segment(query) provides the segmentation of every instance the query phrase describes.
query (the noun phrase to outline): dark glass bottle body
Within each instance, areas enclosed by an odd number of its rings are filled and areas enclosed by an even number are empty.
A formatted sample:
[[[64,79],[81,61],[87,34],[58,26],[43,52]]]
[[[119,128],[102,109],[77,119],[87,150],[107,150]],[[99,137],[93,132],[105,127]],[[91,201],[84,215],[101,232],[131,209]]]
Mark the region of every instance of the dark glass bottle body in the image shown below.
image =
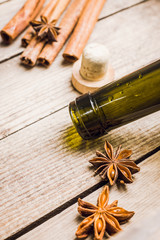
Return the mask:
[[[78,132],[83,139],[92,139],[101,136],[106,133],[110,130],[130,122],[160,109],[160,60],[157,61],[146,66],[126,76],[119,80],[105,86],[97,91],[93,93],[88,93],[81,96],[74,101],[70,103],[69,108],[71,118]]]

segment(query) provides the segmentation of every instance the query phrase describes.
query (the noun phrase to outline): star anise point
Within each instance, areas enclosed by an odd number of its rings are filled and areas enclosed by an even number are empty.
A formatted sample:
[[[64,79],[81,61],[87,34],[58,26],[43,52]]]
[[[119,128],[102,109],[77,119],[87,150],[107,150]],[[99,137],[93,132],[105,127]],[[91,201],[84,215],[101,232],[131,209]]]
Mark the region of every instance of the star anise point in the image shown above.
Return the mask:
[[[40,16],[41,21],[34,20],[30,22],[30,24],[36,32],[37,34],[38,39],[43,40],[45,39],[46,40],[50,42],[57,41],[57,37],[59,33],[60,29],[60,28],[55,26],[55,25],[57,21],[56,19],[52,20],[49,24],[47,17],[43,16]]]
[[[106,140],[104,145],[105,153],[106,154],[100,153],[102,152],[96,151],[96,154],[98,156],[88,162],[92,164],[97,168],[96,173],[100,173],[99,174],[103,180],[109,180],[110,185],[114,185],[118,178],[120,179],[120,182],[131,183],[133,182],[132,175],[133,174],[139,171],[140,171],[140,169],[133,160],[129,160],[132,153],[132,150],[121,150],[121,144],[117,149],[115,153],[114,154],[113,146],[107,141]]]
[[[77,238],[82,238],[87,237],[91,228],[94,228],[94,236],[96,240],[102,240],[105,232],[106,230],[109,235],[111,235],[117,232],[121,231],[120,223],[128,221],[134,214],[134,212],[132,211],[128,211],[120,207],[117,207],[118,201],[116,200],[108,206],[109,196],[109,187],[105,186],[102,191],[98,198],[97,202],[97,206],[87,202],[84,202],[82,199],[78,200],[78,208],[80,209],[79,213],[84,217],[86,217],[81,223],[78,228],[76,234]]]

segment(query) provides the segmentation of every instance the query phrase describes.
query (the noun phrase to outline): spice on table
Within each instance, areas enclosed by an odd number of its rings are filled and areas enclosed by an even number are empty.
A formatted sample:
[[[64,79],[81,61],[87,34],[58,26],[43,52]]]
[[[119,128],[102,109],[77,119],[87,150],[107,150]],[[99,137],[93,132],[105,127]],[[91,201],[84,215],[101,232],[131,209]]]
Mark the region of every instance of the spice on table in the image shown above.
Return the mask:
[[[44,40],[39,41],[36,36],[32,38],[24,52],[21,54],[20,58],[22,63],[28,66],[33,67],[36,63],[37,59],[39,55],[46,43],[46,41]],[[51,11],[45,10],[43,15],[50,21],[52,19],[56,19],[58,20],[61,15],[66,8],[67,6],[70,2],[70,0],[59,0],[54,9],[53,7]],[[51,44],[50,42],[49,46]]]
[[[70,62],[75,62],[80,57],[87,42],[93,30],[98,19],[98,17],[106,1],[107,0],[88,0],[84,10],[80,17],[73,33],[64,51],[63,56],[64,58]]]
[[[96,173],[99,173],[102,179],[109,180],[111,186],[112,185],[117,181],[118,177],[119,178],[121,183],[129,183],[133,182],[132,175],[132,174],[137,172],[141,170],[140,169],[136,164],[134,161],[129,159],[133,151],[129,150],[122,150],[121,152],[121,145],[118,147],[116,152],[114,154],[113,147],[108,141],[105,141],[104,149],[105,149],[106,154],[100,153],[102,152],[96,151],[96,153],[97,157],[89,161],[91,163],[96,167],[97,167]]]
[[[37,33],[38,38],[41,40],[43,40],[44,39],[49,41],[50,42],[57,41],[57,37],[59,33],[60,29],[60,28],[55,26],[56,22],[55,18],[54,20],[52,20],[49,24],[47,17],[43,16],[41,16],[41,21],[34,20],[30,22],[31,25]]]
[[[117,200],[112,203],[108,206],[109,196],[109,187],[105,186],[98,198],[97,206],[94,205],[90,203],[86,202],[81,199],[78,199],[78,212],[85,218],[81,223],[78,228],[76,232],[76,236],[79,238],[83,238],[87,237],[92,227],[94,228],[94,235],[96,240],[102,240],[104,235],[105,231],[110,235],[120,231],[121,230],[120,223],[123,223],[130,219],[134,214],[134,212],[132,211],[128,211],[120,207],[117,207],[118,202]]]
[[[66,11],[60,23],[61,33],[58,35],[57,42],[52,42],[50,45],[49,43],[45,45],[45,46],[38,57],[38,63],[46,67],[48,67],[54,60],[63,46],[64,46],[64,44],[73,30],[79,18],[80,17],[87,2],[87,0],[73,0]]]
[[[27,0],[23,6],[17,13],[6,25],[2,30],[1,33],[2,38],[5,43],[9,44],[25,29],[28,25],[31,20],[34,19],[39,12],[43,5],[45,1],[46,0]]]
[[[58,0],[50,0],[43,8],[35,19],[36,20],[40,20],[40,16],[44,16],[48,18],[49,20],[49,18],[52,14],[52,12],[53,12],[55,8],[58,3]],[[35,32],[33,28],[31,27],[33,26],[29,26],[27,30],[21,40],[21,41],[23,47],[29,46],[28,45],[35,35]]]

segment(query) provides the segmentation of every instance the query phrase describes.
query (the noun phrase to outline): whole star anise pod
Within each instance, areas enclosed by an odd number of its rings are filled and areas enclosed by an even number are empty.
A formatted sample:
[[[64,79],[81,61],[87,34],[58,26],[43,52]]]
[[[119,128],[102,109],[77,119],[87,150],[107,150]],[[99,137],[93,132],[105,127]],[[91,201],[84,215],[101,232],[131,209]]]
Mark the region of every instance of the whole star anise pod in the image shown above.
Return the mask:
[[[98,198],[97,206],[79,199],[78,200],[78,212],[84,217],[86,217],[81,223],[78,228],[76,232],[76,236],[79,238],[83,238],[87,237],[92,227],[94,228],[94,235],[96,240],[102,240],[104,235],[105,231],[110,235],[111,235],[121,230],[120,223],[125,222],[131,218],[134,214],[134,212],[132,211],[128,211],[120,207],[117,207],[118,202],[117,200],[112,203],[108,206],[109,196],[109,187],[105,186]]]
[[[41,21],[34,20],[30,22],[30,24],[34,29],[37,33],[38,38],[42,40],[43,39],[45,39],[49,41],[50,42],[57,41],[57,37],[59,33],[60,28],[55,26],[56,22],[56,20],[52,20],[49,24],[48,21],[48,20],[45,16],[41,16]]]
[[[132,175],[130,175],[137,172],[141,170],[140,169],[135,163],[134,161],[129,159],[130,155],[131,157],[132,151],[130,150],[122,150],[121,152],[121,145],[118,147],[116,152],[114,153],[112,145],[107,141],[105,141],[105,145],[104,146],[106,154],[106,155],[98,151],[96,151],[96,153],[97,157],[92,160],[88,161],[93,164],[98,169],[94,172],[99,174],[103,180],[109,180],[111,186],[112,185],[116,182],[116,181],[119,177],[121,183],[129,183],[133,182]]]

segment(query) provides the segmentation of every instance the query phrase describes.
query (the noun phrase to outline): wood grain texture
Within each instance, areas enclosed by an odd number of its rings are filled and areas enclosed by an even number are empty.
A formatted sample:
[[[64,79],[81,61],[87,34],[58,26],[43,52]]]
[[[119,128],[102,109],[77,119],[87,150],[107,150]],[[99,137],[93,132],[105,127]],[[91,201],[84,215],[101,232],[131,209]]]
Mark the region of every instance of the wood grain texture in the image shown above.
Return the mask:
[[[89,165],[88,160],[95,156],[95,149],[103,150],[103,143],[106,138],[116,147],[121,142],[123,146],[134,150],[133,159],[136,159],[158,147],[160,139],[159,112],[151,115],[113,131],[104,137],[90,142],[84,141],[78,136],[73,127],[68,113],[68,109],[64,108],[74,97],[79,95],[73,89],[70,82],[71,74],[71,65],[62,62],[61,56],[59,56],[51,68],[45,69],[37,67],[33,69],[27,69],[19,65],[19,57],[15,58],[0,65],[0,94],[1,98],[0,105],[0,132],[2,140],[0,142],[0,157],[1,157],[0,168],[0,239],[7,238],[63,204],[67,201],[75,197],[100,181],[99,176],[94,177],[93,168]],[[104,20],[99,21],[91,37],[90,42],[94,41],[98,41],[107,45],[111,51],[111,60],[116,70],[116,78],[128,73],[146,63],[159,57],[159,47],[160,29],[158,29],[160,4],[159,0],[151,0],[114,15]],[[133,197],[137,198],[139,187],[132,191],[131,185],[127,185],[127,189],[125,193],[128,202],[133,204]],[[12,50],[7,50],[7,55],[3,52],[3,56],[11,56],[14,51],[13,47]],[[71,214],[71,218],[66,221],[64,229],[67,229],[68,220],[73,220],[75,225],[75,219]],[[141,174],[137,173],[133,184],[136,184]],[[128,191],[132,195],[132,199],[128,200]],[[62,232],[61,224],[55,228]],[[146,197],[150,194],[150,190],[144,192]],[[119,192],[115,191],[115,197],[119,198]],[[153,164],[155,172],[159,166]],[[14,132],[17,132],[7,138],[3,138]],[[146,188],[148,182],[144,179],[144,185]],[[140,203],[138,200],[135,206],[140,207]],[[76,223],[75,227],[80,222],[80,218]],[[129,3],[134,1],[124,1]],[[0,7],[8,4],[4,3]],[[152,35],[152,39],[147,37]],[[120,206],[124,203],[120,201]],[[132,210],[137,210],[134,206]],[[71,211],[69,207],[66,211]],[[153,177],[158,174],[150,175]],[[128,205],[129,208],[134,205]],[[152,178],[154,182],[156,178]],[[22,128],[23,130],[17,131]],[[16,2],[16,0],[10,2]],[[97,199],[97,193],[95,195]]]
[[[134,240],[140,240],[144,239],[147,240],[151,240],[160,239],[160,209],[158,205],[158,208],[153,206],[153,208],[147,212],[147,210],[140,222],[139,219],[133,226],[131,225],[126,231],[122,232],[118,235],[117,235],[112,239],[121,240],[127,239]],[[158,199],[158,194],[153,200],[154,201]],[[152,206],[152,202],[151,201],[150,199],[151,204]],[[157,160],[159,160],[158,158]],[[159,181],[158,182],[159,184]]]
[[[153,224],[151,223],[145,231],[148,232],[148,235],[145,234],[146,238],[139,238],[136,233],[137,229],[137,222],[142,228],[142,220],[147,217],[151,212],[156,211],[159,206],[159,202],[160,188],[156,188],[160,183],[159,173],[160,163],[160,151],[143,162],[139,164],[141,170],[139,174],[135,175],[135,179],[134,183],[130,184],[123,188],[121,187],[113,186],[110,191],[110,203],[115,200],[118,200],[118,205],[128,210],[134,210],[135,214],[131,220],[127,223],[121,226],[124,231],[122,234],[123,238],[119,237],[120,233],[110,238],[113,239],[119,240],[125,239],[134,240],[132,239],[143,240],[150,240],[151,234],[149,235],[149,233],[153,232]],[[30,232],[18,239],[21,240],[26,240],[30,239],[39,240],[65,239],[68,240],[75,239],[75,232],[82,219],[79,215],[77,211],[77,204],[75,204],[64,211],[44,223]],[[85,200],[94,204],[96,204],[97,198],[102,189],[101,188],[86,197]],[[137,238],[133,238],[131,234],[126,236],[125,231],[126,233],[132,229],[133,227]],[[90,237],[86,239],[94,239]],[[158,227],[158,221],[157,224]]]
[[[0,103],[0,138],[3,138],[16,131],[52,113],[65,106],[77,96],[79,95],[71,86],[72,65],[62,62],[62,58],[60,54],[51,67],[47,69],[36,67],[32,69],[25,68],[19,64],[19,57],[15,58],[0,65],[1,76],[0,81],[1,86],[0,91],[1,100]],[[122,77],[124,75],[159,57],[160,41],[160,34],[159,21],[160,1],[156,0],[151,0],[105,19],[98,22],[92,35],[89,42],[98,42],[106,45],[109,49],[111,53],[111,62],[114,68],[115,68],[116,78]]]
[[[66,202],[97,183],[101,180],[99,176],[94,177],[94,170],[88,162],[95,154],[96,149],[103,151],[104,140],[107,138],[115,147],[121,143],[123,146],[133,150],[133,154],[132,158],[136,159],[158,147],[160,139],[160,128],[159,123],[160,113],[158,112],[127,125],[116,130],[111,131],[108,135],[93,141],[85,141],[80,138],[73,127],[67,110],[66,108],[12,135],[0,141],[0,151],[1,155],[0,176],[0,238],[5,238],[15,233]],[[138,172],[135,177],[140,174]]]
[[[4,4],[0,5],[0,13],[1,11],[0,20],[0,29],[2,29],[5,25],[15,14],[23,5],[26,0],[13,0],[11,1],[5,2]],[[129,7],[134,4],[141,2],[143,1],[141,0],[129,0],[131,1],[125,0],[116,0],[117,1],[108,0],[102,12],[101,13],[100,18],[102,18],[113,13],[121,10],[122,9]],[[10,59],[9,58],[22,52],[24,48],[21,47],[21,37],[23,36],[23,32],[17,39],[17,40],[12,43],[12,45],[8,46],[3,45],[5,44],[0,44],[0,62],[6,59]],[[48,0],[46,0],[47,3]]]

